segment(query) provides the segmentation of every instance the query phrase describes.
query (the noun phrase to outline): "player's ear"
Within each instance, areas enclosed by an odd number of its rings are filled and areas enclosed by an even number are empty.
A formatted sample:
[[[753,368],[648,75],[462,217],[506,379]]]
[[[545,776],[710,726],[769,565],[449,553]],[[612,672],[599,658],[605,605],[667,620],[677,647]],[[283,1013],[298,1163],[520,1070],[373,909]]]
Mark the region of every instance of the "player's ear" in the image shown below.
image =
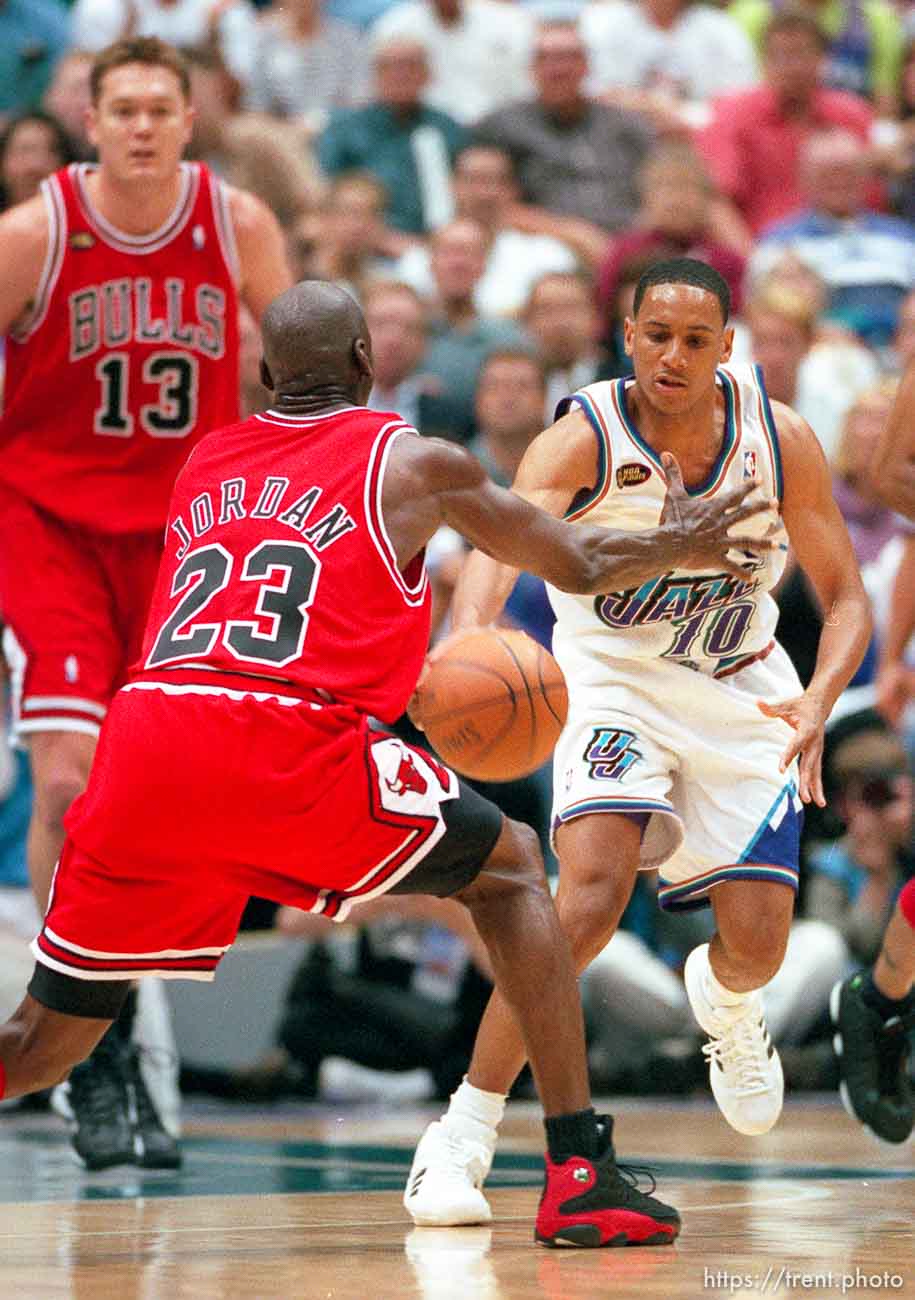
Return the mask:
[[[272,392],[274,391],[274,382],[270,371],[264,358],[261,358],[259,369],[261,383],[263,387]]]
[[[722,362],[726,362],[730,359],[733,348],[734,338],[734,328],[731,325],[724,330],[720,360]]]
[[[628,315],[624,320],[624,350],[627,355],[631,356],[633,352],[633,345],[635,326],[634,321]]]
[[[98,114],[98,110],[95,104],[90,104],[85,111],[85,118],[86,134],[89,141],[95,147],[98,142],[97,128]]]
[[[353,343],[353,357],[357,370],[362,377],[373,378],[373,369],[369,345],[363,337],[357,337]]]

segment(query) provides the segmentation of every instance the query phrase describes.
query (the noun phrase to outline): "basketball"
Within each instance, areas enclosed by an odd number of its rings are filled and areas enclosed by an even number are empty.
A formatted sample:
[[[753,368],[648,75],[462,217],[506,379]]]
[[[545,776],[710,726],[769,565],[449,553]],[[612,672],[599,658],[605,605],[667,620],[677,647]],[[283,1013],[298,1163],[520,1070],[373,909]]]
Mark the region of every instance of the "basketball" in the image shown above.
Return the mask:
[[[515,629],[472,629],[459,636],[430,666],[429,673],[417,695],[426,737],[443,761],[465,776],[488,781],[509,781],[533,772],[550,756],[566,718],[568,700],[565,682],[559,667],[552,655],[526,634]]]

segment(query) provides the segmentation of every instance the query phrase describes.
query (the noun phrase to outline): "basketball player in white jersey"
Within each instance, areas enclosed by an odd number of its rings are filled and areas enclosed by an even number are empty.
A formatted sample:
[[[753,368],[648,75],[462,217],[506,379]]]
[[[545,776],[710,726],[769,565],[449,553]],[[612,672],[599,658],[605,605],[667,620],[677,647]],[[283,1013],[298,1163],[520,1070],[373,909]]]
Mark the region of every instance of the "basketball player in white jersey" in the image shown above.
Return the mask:
[[[718,571],[671,570],[629,590],[582,598],[550,590],[557,617],[553,647],[569,686],[569,715],[554,758],[553,838],[561,866],[556,904],[582,970],[611,939],[640,869],[660,868],[660,903],[669,909],[712,905],[718,932],[688,957],[684,978],[694,1014],[707,1035],[712,1089],[726,1120],[742,1134],[762,1134],[774,1126],[782,1107],[783,1073],[765,1026],[759,993],[783,961],[796,892],[801,805],[824,802],[820,768],[825,720],[863,656],[870,635],[871,615],[844,523],[833,500],[826,463],[810,426],[785,405],[769,403],[757,369],[727,365],[732,347],[727,286],[715,270],[689,258],[653,265],[641,279],[624,333],[635,377],[589,385],[560,403],[558,420],[533,442],[519,469],[513,490],[557,516],[639,532],[657,525],[665,497],[661,453],[674,453],[690,494],[717,495],[752,477],[772,500],[772,509],[752,519],[753,531],[783,539],[784,548],[735,555],[746,575],[743,579]],[[456,1224],[491,1218],[482,1190],[508,1090],[525,1058],[521,1036],[498,991],[484,1016],[471,1066],[442,1120],[430,1126],[418,1147],[404,1201],[417,1223]],[[770,593],[782,572],[789,540],[826,613],[815,672],[806,691],[773,636],[778,609]],[[474,551],[459,582],[453,608],[455,630],[489,624],[499,615],[516,572]]]

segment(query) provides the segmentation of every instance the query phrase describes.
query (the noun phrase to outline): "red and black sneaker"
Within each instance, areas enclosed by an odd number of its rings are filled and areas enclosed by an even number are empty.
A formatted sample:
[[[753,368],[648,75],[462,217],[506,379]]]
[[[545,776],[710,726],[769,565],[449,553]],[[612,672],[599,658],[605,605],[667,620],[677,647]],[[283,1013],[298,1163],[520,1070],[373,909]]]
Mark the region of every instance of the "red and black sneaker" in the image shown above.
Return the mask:
[[[634,1175],[617,1167],[611,1140],[612,1121],[611,1117],[599,1117],[607,1139],[607,1149],[595,1160],[573,1156],[557,1165],[546,1155],[546,1178],[536,1221],[535,1240],[552,1247],[564,1244],[586,1247],[603,1247],[669,1244],[676,1238],[680,1229],[680,1217],[676,1210],[637,1188]]]

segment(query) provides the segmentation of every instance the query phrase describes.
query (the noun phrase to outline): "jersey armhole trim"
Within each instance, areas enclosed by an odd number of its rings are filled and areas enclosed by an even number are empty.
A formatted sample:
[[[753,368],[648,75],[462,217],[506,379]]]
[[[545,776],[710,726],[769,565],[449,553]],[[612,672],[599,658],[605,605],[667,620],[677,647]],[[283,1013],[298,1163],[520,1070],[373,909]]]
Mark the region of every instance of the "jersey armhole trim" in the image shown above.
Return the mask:
[[[780,505],[782,504],[784,488],[782,463],[777,429],[770,401],[766,390],[761,367],[754,364],[753,369],[754,379],[758,394],[762,426],[765,433],[770,453],[772,472],[776,495]]]
[[[241,286],[241,264],[232,219],[227,186],[223,181],[209,174],[210,193],[216,231],[220,249],[228,271],[236,287]]]
[[[398,566],[395,551],[385,528],[382,509],[382,496],[383,484],[391,449],[396,438],[405,433],[418,436],[412,427],[399,420],[384,424],[376,437],[367,463],[364,494],[364,510],[369,534],[380,557],[392,580],[408,605],[416,607],[424,602],[428,586],[428,576],[423,563],[419,581],[413,586],[408,584]]]
[[[42,181],[40,188],[48,216],[48,245],[42,270],[33,302],[19,325],[10,330],[10,336],[18,343],[24,342],[36,332],[45,319],[63,265],[66,243],[67,221],[66,211],[58,178],[53,175]]]
[[[611,483],[612,455],[610,433],[599,409],[586,392],[580,391],[563,400],[568,403],[567,410],[571,408],[571,403],[575,402],[586,417],[596,436],[598,455],[598,465],[595,485],[583,495],[578,494],[578,500],[573,501],[564,516],[566,522],[576,521],[600,503],[609,491]]]

